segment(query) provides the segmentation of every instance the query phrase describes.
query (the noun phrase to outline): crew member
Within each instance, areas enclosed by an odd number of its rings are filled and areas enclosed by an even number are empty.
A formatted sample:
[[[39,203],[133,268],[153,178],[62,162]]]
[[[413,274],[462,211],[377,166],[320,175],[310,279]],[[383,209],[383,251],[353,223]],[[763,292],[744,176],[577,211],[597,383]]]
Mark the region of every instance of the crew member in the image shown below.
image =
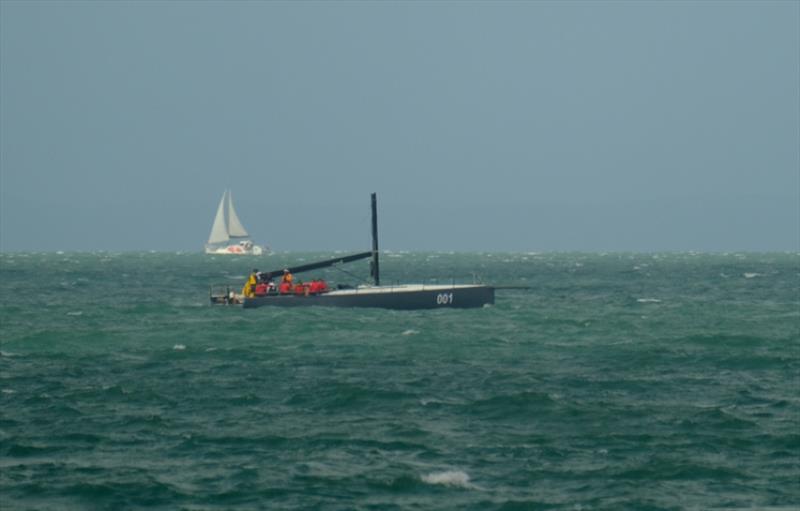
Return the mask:
[[[294,286],[294,291],[295,295],[301,296],[304,295],[308,296],[308,286],[301,281]]]
[[[241,293],[246,297],[251,297],[255,296],[255,288],[258,283],[258,277],[257,279],[258,270],[254,269],[251,273]]]
[[[287,282],[291,287],[293,279],[293,275],[290,273],[288,269],[285,269],[284,272],[282,279],[282,282]]]
[[[326,292],[328,290],[327,285],[324,280],[320,279],[313,279],[313,280],[310,286],[310,294],[318,294]]]

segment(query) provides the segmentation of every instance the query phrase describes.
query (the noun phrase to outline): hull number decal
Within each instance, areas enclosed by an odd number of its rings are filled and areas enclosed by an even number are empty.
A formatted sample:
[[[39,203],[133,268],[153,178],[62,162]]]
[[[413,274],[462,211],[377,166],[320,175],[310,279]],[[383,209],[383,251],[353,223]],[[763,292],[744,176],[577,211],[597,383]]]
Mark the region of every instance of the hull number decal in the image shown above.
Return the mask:
[[[452,304],[453,302],[453,293],[441,293],[436,295],[436,303],[439,305],[445,305]]]

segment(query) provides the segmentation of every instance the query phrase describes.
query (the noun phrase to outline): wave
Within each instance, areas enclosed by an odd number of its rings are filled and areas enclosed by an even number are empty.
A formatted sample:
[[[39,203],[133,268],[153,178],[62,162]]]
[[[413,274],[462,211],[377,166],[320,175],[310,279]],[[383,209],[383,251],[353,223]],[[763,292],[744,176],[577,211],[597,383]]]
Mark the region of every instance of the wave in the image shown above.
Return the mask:
[[[466,472],[458,470],[446,470],[448,471],[434,472],[421,476],[423,482],[434,485],[441,485],[451,487],[455,487],[467,489],[477,489],[479,488],[470,482],[470,477]]]

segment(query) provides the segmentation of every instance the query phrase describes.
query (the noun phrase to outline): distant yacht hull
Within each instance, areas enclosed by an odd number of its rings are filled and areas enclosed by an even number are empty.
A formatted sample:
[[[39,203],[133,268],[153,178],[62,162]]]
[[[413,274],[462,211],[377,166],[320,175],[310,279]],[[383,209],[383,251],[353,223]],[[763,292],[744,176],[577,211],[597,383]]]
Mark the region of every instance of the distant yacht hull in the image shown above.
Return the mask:
[[[243,298],[242,303],[243,308],[255,308],[265,306],[283,306],[370,307],[403,310],[449,308],[476,308],[495,303],[495,287],[480,285],[417,285],[411,284],[392,286],[360,286],[356,288],[336,290],[317,295],[272,295]],[[220,303],[219,297],[211,296],[212,303]]]
[[[251,255],[258,256],[264,254],[264,249],[257,245],[232,244],[230,245],[219,247],[205,247],[205,254],[224,255]]]

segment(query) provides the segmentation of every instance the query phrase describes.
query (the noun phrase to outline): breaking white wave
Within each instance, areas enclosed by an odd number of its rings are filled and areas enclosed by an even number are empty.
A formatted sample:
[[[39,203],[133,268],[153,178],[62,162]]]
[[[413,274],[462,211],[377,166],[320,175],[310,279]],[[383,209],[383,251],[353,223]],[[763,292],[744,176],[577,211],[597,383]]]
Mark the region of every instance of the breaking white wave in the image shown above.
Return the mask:
[[[763,276],[763,274],[752,272],[747,272],[742,275],[746,278],[749,279],[757,277]]]
[[[448,470],[450,471],[436,472],[421,476],[421,479],[428,484],[433,484],[471,489],[477,488],[470,482],[470,478],[468,474],[462,471],[456,470]]]
[[[638,298],[637,301],[639,303],[661,303],[661,299],[651,298]]]
[[[176,344],[173,346],[173,350],[185,350],[186,348],[186,346],[182,344]]]
[[[421,333],[417,330],[412,329],[408,329],[401,333],[405,336],[415,335]]]
[[[71,316],[79,316],[83,315],[83,311],[69,311],[71,312],[67,312],[66,315]]]

